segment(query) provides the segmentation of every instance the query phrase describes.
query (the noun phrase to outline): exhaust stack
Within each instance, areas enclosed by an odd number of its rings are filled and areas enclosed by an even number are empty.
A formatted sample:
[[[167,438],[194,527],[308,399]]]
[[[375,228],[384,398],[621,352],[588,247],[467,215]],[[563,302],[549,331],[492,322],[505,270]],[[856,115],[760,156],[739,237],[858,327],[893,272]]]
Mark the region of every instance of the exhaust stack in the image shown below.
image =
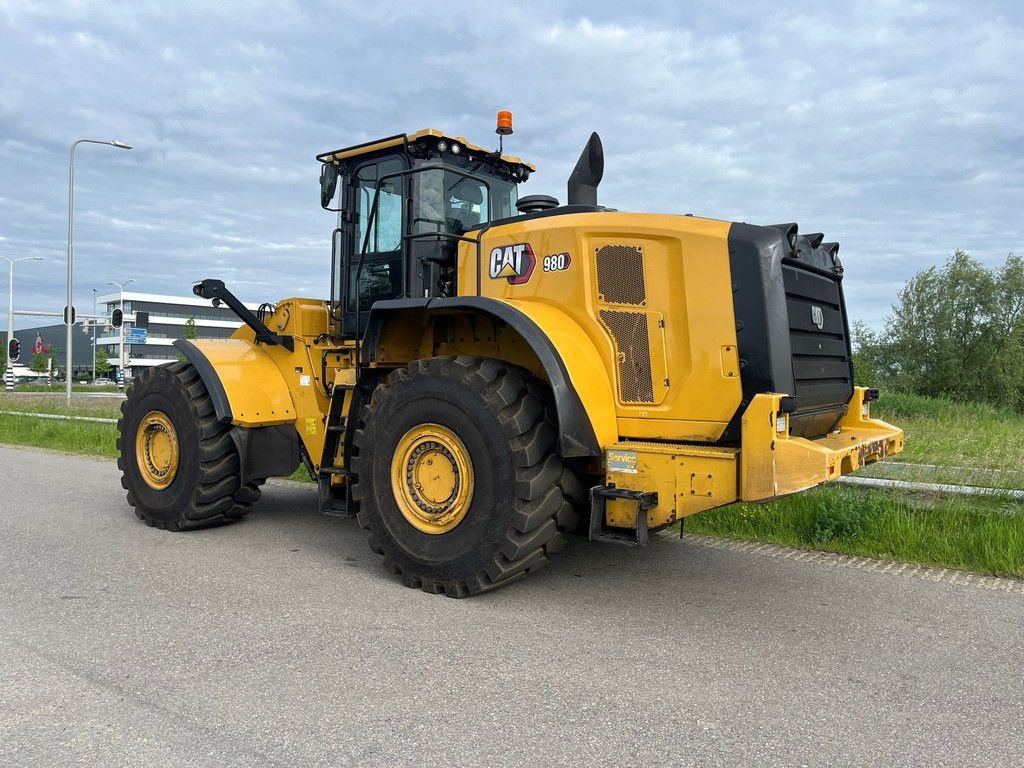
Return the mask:
[[[597,188],[603,176],[604,164],[603,147],[599,136],[595,131],[591,136],[568,180],[568,205],[580,205],[597,206]]]

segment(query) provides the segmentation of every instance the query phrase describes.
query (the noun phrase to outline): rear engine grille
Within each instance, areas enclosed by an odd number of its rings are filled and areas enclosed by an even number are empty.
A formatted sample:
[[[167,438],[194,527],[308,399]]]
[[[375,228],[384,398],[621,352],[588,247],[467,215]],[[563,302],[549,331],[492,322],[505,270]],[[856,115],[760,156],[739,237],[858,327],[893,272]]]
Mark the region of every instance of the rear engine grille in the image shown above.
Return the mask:
[[[641,312],[599,310],[600,318],[613,337],[618,355],[618,365],[620,398],[623,403],[653,403],[655,400],[651,366],[650,345],[647,314]]]
[[[782,268],[789,324],[795,392],[799,411],[804,411],[845,404],[852,395],[853,382],[846,323],[840,285],[838,278],[785,259]]]

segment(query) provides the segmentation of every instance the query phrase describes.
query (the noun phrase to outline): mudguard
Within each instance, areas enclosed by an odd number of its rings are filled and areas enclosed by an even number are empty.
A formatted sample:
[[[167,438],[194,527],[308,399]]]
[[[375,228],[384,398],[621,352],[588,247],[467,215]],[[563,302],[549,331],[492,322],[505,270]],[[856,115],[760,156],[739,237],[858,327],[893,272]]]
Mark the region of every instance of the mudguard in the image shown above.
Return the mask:
[[[533,302],[522,302],[484,297],[462,297],[381,301],[374,304],[369,316],[363,343],[361,364],[368,365],[373,362],[377,344],[390,316],[397,310],[420,309],[426,314],[438,310],[448,311],[457,310],[470,311],[490,316],[512,327],[529,345],[541,364],[553,391],[559,427],[560,452],[563,457],[584,457],[601,455],[603,447],[615,443],[618,438],[615,417],[615,401],[610,380],[597,349],[581,328],[558,308]]]
[[[218,421],[246,428],[264,427],[295,423],[296,411],[288,386],[278,367],[264,349],[245,339],[229,338],[225,339],[196,341],[180,339],[173,343],[196,368],[210,395]]]

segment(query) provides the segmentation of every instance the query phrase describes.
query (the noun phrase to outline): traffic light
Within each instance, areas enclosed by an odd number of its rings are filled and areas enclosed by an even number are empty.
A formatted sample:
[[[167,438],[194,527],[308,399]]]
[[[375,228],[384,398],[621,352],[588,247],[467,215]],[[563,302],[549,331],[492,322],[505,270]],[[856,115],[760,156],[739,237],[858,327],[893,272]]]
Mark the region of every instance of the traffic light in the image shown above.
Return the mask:
[[[147,329],[149,322],[149,311],[137,311],[134,327],[141,329]]]
[[[76,310],[72,305],[70,308],[66,305],[64,309],[64,323],[67,325],[74,325],[76,320]]]
[[[12,363],[17,362],[20,357],[20,342],[17,338],[12,338],[9,343],[8,348],[8,360]]]
[[[115,328],[120,328],[123,324],[123,311],[118,308],[114,308],[111,314],[111,326]]]

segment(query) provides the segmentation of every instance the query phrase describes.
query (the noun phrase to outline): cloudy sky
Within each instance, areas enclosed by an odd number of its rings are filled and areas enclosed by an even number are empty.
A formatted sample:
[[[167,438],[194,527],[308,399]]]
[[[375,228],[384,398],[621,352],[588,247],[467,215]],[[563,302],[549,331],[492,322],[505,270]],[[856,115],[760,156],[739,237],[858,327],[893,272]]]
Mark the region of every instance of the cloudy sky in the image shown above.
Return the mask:
[[[317,152],[432,125],[490,146],[496,109],[513,110],[517,128],[505,149],[535,162],[539,169],[522,191],[565,197],[565,181],[591,129],[602,134],[607,159],[600,202],[620,209],[686,213],[765,224],[789,221],[842,242],[850,314],[877,326],[905,279],[963,248],[990,266],[1024,250],[1024,9],[1020,3],[891,1],[781,4],[709,2],[378,3],[250,2],[79,2],[0,0],[0,256],[46,258],[16,266],[16,307],[60,310],[65,294],[68,146],[77,138],[119,139],[136,146],[132,152],[85,144],[76,151],[75,297],[77,306],[91,309],[92,289],[134,277],[138,290],[187,294],[193,280],[220,276],[247,301],[327,293],[332,219],[319,208]]]

